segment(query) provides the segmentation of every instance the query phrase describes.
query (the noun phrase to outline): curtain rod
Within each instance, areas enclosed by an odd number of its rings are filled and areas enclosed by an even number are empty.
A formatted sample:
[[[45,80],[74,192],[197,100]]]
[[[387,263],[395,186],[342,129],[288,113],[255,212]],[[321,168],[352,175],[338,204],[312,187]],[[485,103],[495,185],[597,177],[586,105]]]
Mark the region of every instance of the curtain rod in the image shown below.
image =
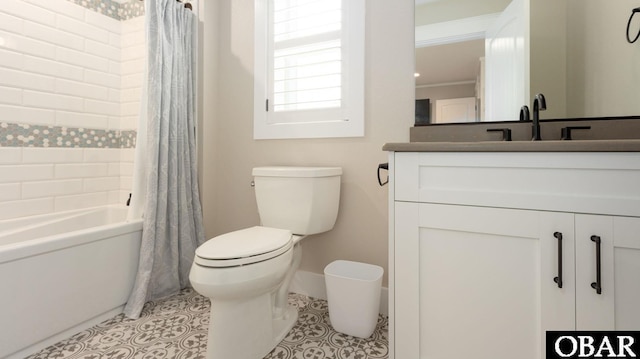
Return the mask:
[[[188,10],[192,10],[192,5],[189,3],[184,3],[185,8],[190,9]],[[176,0],[177,2],[181,2],[180,0]],[[138,0],[141,1],[145,1],[143,0]]]

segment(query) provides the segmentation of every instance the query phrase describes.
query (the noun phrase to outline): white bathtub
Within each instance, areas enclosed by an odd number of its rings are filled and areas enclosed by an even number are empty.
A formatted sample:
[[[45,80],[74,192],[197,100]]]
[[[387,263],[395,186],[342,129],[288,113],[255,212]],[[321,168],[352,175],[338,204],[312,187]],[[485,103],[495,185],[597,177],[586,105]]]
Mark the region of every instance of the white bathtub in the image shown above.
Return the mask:
[[[120,312],[130,293],[137,269],[142,226],[142,220],[126,222],[126,207],[110,206],[0,222],[0,358],[21,358]]]

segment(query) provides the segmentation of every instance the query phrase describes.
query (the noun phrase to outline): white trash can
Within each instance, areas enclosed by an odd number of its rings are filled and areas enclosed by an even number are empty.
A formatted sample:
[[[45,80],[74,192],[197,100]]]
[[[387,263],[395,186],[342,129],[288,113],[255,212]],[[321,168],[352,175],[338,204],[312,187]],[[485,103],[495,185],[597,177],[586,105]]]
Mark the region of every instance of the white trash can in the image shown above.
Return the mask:
[[[383,269],[379,266],[357,262],[341,260],[336,260],[325,267],[324,271],[328,302],[330,320],[333,327],[336,331],[356,337],[367,338],[371,336],[375,329],[378,317],[380,301],[380,294]]]

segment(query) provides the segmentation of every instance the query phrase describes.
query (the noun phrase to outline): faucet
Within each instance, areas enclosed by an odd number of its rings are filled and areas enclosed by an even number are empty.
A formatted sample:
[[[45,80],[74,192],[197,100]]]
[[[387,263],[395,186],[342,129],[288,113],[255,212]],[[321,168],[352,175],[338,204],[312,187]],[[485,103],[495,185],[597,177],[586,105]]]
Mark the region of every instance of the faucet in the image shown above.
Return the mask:
[[[536,94],[533,103],[533,112],[532,135],[532,141],[537,141],[541,140],[540,131],[539,115],[539,111],[546,110],[546,102],[545,98],[543,94],[539,93],[540,94]]]
[[[519,115],[519,121],[529,121],[530,119],[530,114],[528,106],[525,105],[521,107]]]

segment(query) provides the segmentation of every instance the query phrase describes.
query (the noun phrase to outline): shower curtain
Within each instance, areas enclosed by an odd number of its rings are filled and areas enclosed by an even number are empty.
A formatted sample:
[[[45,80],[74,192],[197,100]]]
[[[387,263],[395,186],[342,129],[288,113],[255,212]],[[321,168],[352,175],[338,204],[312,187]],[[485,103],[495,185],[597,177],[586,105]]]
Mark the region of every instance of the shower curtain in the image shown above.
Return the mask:
[[[188,276],[197,246],[204,242],[201,205],[199,199],[195,138],[195,57],[196,45],[194,38],[197,22],[194,14],[175,0],[145,0],[146,31],[148,51],[146,77],[144,84],[135,156],[133,191],[129,218],[143,218],[143,230],[138,270],[133,290],[125,307],[125,316],[138,319],[145,302],[173,294],[189,285]]]

